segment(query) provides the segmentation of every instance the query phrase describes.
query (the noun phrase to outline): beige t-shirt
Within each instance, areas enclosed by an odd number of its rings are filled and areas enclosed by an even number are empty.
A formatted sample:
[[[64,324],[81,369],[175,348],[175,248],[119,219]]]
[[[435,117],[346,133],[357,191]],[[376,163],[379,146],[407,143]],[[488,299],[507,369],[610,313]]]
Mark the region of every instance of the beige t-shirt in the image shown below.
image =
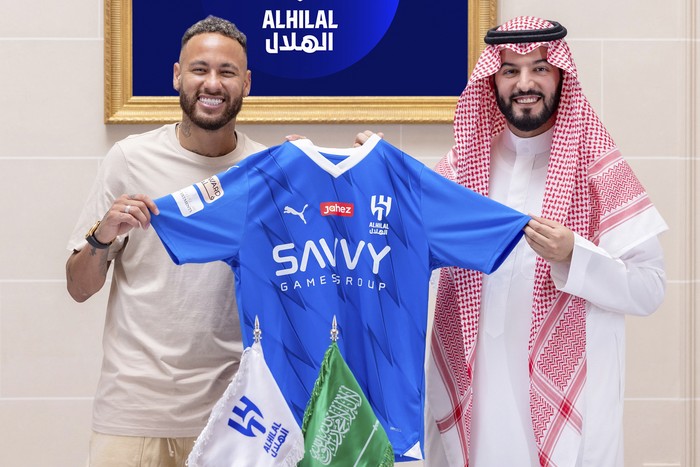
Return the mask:
[[[114,268],[106,316],[103,340],[103,364],[94,403],[93,430],[106,434],[159,437],[178,437],[197,436],[203,428],[214,404],[223,393],[238,367],[242,350],[241,335],[230,267],[222,262],[177,266],[172,262],[153,229],[135,229],[113,243],[109,253]],[[113,200],[122,194],[143,193],[155,199],[229,168],[244,157],[266,149],[239,132],[237,148],[229,154],[215,158],[200,156],[181,147],[175,136],[175,125],[171,124],[143,134],[131,136],[115,144],[104,159],[83,211],[67,246],[69,250],[80,250],[86,245],[84,235],[93,223],[106,213]]]

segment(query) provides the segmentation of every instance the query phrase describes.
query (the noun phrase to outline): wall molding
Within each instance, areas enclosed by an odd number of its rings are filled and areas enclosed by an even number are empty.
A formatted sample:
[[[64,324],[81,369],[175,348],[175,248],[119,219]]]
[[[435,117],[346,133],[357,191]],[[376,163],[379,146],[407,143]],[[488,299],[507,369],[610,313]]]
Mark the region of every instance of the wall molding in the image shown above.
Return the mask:
[[[688,253],[687,276],[691,280],[686,289],[685,312],[683,316],[685,334],[683,338],[685,342],[685,380],[683,385],[686,400],[685,441],[685,465],[699,465],[698,450],[695,441],[700,434],[697,394],[700,359],[696,358],[700,345],[697,340],[700,335],[700,321],[696,317],[700,309],[697,301],[699,288],[697,283],[700,258],[698,246],[698,213],[700,194],[700,174],[697,160],[700,154],[698,131],[698,100],[700,93],[698,47],[698,18],[700,14],[696,0],[687,0],[687,61],[688,65],[687,78],[688,105],[687,110],[687,187],[686,191],[688,228],[686,246]]]

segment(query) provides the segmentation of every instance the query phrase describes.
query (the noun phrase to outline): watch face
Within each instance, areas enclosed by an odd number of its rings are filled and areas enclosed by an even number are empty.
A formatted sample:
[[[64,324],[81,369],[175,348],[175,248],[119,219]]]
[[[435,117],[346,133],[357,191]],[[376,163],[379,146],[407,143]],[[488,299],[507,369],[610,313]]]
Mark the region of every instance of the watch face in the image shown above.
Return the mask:
[[[99,226],[101,221],[97,221],[89,230],[87,234],[86,233],[86,237],[91,236],[92,236]]]
[[[89,230],[85,237],[88,243],[92,246],[99,249],[104,249],[109,248],[112,242],[104,244],[97,240],[94,234],[99,226],[101,221],[97,221]]]

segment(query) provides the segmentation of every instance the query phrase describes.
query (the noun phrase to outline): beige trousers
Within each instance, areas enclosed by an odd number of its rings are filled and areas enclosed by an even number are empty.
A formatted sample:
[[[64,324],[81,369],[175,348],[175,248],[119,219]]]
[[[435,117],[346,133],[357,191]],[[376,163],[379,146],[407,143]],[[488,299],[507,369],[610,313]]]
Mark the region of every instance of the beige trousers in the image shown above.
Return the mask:
[[[185,467],[187,458],[194,445],[196,438],[155,438],[109,435],[93,432],[90,442],[88,467]]]

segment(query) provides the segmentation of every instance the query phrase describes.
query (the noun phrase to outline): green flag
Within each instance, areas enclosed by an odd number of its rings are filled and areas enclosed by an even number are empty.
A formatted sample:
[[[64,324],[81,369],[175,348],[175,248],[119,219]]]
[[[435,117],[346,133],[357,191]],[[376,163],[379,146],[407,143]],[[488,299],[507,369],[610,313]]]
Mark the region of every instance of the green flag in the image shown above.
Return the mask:
[[[348,467],[388,467],[394,464],[393,450],[385,432],[340,352],[337,345],[334,341],[325,353],[320,372],[305,412],[302,426],[306,454],[298,466],[303,467],[337,466]]]

